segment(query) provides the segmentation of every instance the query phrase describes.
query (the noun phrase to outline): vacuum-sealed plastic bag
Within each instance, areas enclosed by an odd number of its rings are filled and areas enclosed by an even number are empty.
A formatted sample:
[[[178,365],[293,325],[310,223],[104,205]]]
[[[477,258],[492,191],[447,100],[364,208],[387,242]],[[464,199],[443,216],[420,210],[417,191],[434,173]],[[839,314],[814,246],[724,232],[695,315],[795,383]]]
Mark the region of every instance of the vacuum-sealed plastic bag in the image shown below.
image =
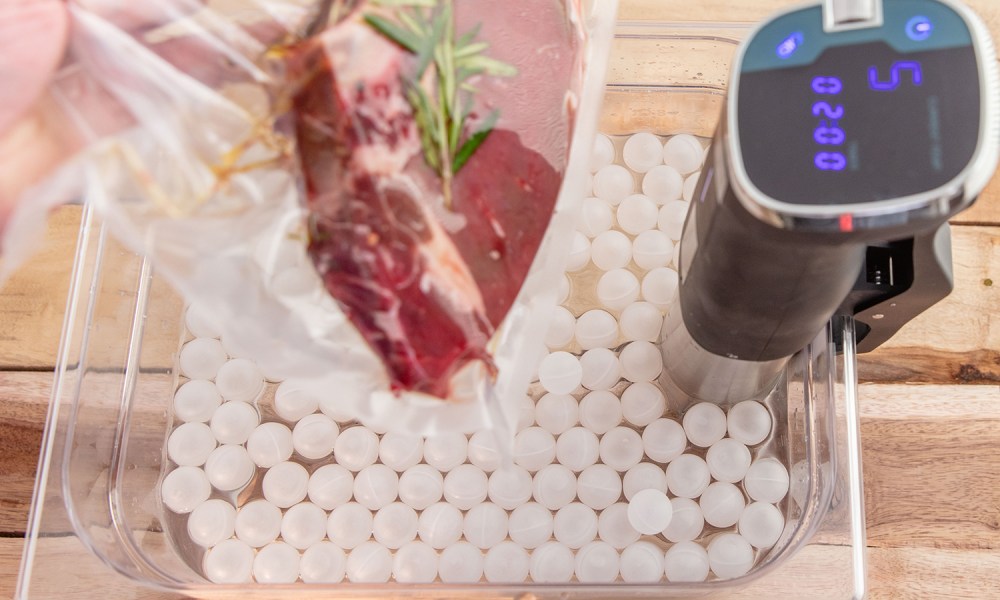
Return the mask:
[[[505,427],[524,394],[540,355],[545,324],[554,307],[595,128],[615,3],[572,0],[521,0],[499,3],[476,0],[170,1],[157,3],[155,17],[80,0],[72,3],[71,68],[85,93],[102,95],[123,120],[121,131],[95,140],[84,154],[31,195],[50,198],[76,186],[123,242],[150,257],[154,268],[203,313],[218,321],[228,353],[254,360],[270,380],[297,379],[302,386],[336,398],[345,412],[376,426],[425,432]],[[61,78],[52,89],[83,132],[92,125]],[[29,199],[17,219],[27,222],[41,210]],[[15,234],[5,244],[23,243]]]

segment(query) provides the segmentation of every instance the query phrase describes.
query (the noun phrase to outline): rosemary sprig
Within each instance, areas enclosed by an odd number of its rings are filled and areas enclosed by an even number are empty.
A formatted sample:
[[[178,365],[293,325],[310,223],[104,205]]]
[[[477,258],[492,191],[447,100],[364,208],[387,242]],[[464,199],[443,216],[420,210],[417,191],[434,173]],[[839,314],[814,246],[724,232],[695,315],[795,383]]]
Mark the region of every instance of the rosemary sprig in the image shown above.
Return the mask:
[[[441,178],[445,207],[452,207],[451,185],[454,175],[464,166],[493,130],[500,113],[495,109],[471,132],[467,132],[474,95],[479,92],[468,80],[483,74],[501,77],[515,76],[518,71],[511,65],[487,56],[488,43],[476,40],[480,29],[479,25],[456,38],[452,0],[419,0],[377,0],[375,4],[394,9],[396,22],[373,12],[364,16],[365,21],[379,33],[417,57],[416,71],[404,81],[407,99],[411,106],[419,133],[425,161]],[[432,83],[430,92],[423,85],[426,75]]]

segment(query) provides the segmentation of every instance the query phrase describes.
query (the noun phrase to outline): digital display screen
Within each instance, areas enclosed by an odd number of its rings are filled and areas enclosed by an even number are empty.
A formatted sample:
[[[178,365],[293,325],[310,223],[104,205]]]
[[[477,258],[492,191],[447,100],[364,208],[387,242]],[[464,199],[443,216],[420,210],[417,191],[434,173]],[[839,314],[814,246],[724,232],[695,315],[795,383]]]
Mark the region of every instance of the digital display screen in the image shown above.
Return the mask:
[[[747,174],[756,187],[775,200],[792,204],[819,205],[864,203],[907,196],[935,189],[953,179],[969,164],[978,143],[980,122],[979,73],[972,45],[901,53],[881,41],[828,47],[808,65],[782,66],[740,74],[737,112],[739,142]],[[794,35],[777,48],[778,60],[797,40]]]

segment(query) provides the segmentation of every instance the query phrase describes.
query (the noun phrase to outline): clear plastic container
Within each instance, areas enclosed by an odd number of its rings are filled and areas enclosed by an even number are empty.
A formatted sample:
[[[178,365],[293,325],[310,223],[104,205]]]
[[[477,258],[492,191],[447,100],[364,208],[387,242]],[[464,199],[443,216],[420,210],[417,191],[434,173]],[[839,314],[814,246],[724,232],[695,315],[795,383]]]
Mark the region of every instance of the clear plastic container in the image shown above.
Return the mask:
[[[445,585],[215,585],[191,568],[168,535],[170,515],[160,501],[158,487],[166,463],[165,442],[170,429],[170,404],[179,378],[175,362],[185,334],[182,302],[153,272],[145,258],[119,248],[90,210],[85,208],[17,597],[35,598],[94,594],[121,598],[242,597],[252,590],[273,597],[390,596],[442,597],[586,596],[762,598],[795,597],[851,598],[864,596],[865,543],[858,432],[853,322],[834,322],[790,362],[787,372],[766,403],[775,419],[775,435],[768,451],[791,467],[792,487],[782,506],[787,525],[780,539],[747,575],[734,579],[685,584]],[[685,132],[709,138],[722,107],[730,60],[747,27],[736,25],[621,23],[618,28],[600,130],[608,134]]]

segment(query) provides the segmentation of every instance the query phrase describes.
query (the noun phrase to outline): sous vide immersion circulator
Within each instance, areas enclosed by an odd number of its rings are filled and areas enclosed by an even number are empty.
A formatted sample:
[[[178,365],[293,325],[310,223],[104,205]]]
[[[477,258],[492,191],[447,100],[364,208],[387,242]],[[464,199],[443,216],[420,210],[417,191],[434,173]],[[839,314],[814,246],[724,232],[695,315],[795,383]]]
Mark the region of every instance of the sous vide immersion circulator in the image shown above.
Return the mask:
[[[725,107],[688,213],[680,243],[680,289],[662,330],[665,387],[690,399],[729,403],[767,395],[791,356],[806,346],[835,314],[855,317],[858,351],[873,350],[914,317],[952,290],[949,218],[972,204],[996,170],[1000,141],[1000,102],[995,49],[984,25],[968,8],[953,0],[828,0],[780,13],[757,28],[741,46],[734,61]]]

